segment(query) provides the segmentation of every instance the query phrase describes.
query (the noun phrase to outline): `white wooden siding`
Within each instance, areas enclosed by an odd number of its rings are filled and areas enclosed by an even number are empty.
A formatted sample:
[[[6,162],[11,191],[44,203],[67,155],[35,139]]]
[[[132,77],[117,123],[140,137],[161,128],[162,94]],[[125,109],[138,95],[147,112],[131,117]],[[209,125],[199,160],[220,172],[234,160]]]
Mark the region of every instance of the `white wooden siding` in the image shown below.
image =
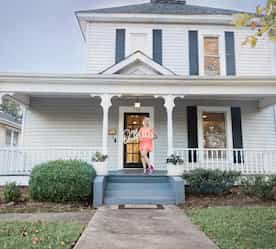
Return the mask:
[[[88,64],[88,69],[89,73],[98,73],[109,67],[115,63],[115,30],[118,28],[126,28],[126,56],[130,54],[129,33],[147,33],[149,38],[148,52],[147,56],[152,57],[152,29],[163,29],[163,65],[179,75],[189,75],[189,57],[188,34],[188,30],[199,30],[199,46],[200,52],[203,45],[201,35],[205,34],[212,35],[220,35],[220,43],[221,73],[224,74],[225,70],[225,48],[224,31],[235,31],[237,76],[268,75],[272,75],[274,72],[273,67],[274,63],[273,58],[273,44],[266,39],[260,39],[255,49],[247,46],[243,46],[242,43],[250,30],[243,30],[232,28],[228,26],[216,26],[212,25],[206,26],[166,24],[162,25],[146,24],[124,24],[120,23],[116,24],[104,23],[90,23],[87,30]],[[199,53],[202,58],[199,58],[200,68],[203,69],[203,54]]]
[[[87,54],[88,62],[88,69],[89,73],[98,73],[104,70],[115,63],[115,45],[116,29],[114,26],[98,25],[94,26],[89,24],[87,32],[88,32],[87,37],[87,46],[88,56]]]
[[[39,146],[42,147],[65,146],[70,147],[97,147],[101,146],[102,121],[102,112],[98,100],[89,99],[51,98],[33,98],[30,109],[27,111],[25,134],[25,142],[24,146],[31,147]],[[242,111],[243,140],[245,149],[270,149],[276,147],[276,131],[272,107],[259,110],[255,101],[238,101],[183,100],[177,99],[173,119],[174,147],[179,148],[187,148],[187,131],[186,108],[188,105],[213,106],[240,106]],[[155,128],[158,135],[158,139],[155,144],[155,164],[159,169],[165,168],[165,161],[167,154],[167,132],[166,111],[163,105],[163,100],[159,99],[148,99],[146,100],[141,100],[143,106],[153,106],[155,114]],[[114,128],[118,130],[118,126],[119,106],[133,106],[133,100],[112,99],[113,105],[110,109],[109,116],[109,128]],[[109,154],[109,167],[115,169],[119,167],[118,162],[118,137],[109,136],[108,146]],[[117,137],[117,141],[113,140]]]
[[[49,147],[59,146],[64,147],[69,146],[82,146],[82,147],[94,145],[96,146],[101,139],[101,125],[102,113],[101,108],[99,105],[99,101],[91,99],[49,98],[32,98],[31,107],[27,110],[24,139],[24,146],[37,146],[44,147],[51,146]]]
[[[259,38],[256,47],[252,48],[248,45],[244,45],[242,44],[245,40],[247,36],[254,33],[247,30],[240,30],[236,32],[236,48],[237,60],[236,59],[237,66],[237,75],[249,75],[253,76],[264,75],[271,75],[274,73],[273,67],[274,65],[273,56],[275,56],[273,53],[273,43],[266,38]]]

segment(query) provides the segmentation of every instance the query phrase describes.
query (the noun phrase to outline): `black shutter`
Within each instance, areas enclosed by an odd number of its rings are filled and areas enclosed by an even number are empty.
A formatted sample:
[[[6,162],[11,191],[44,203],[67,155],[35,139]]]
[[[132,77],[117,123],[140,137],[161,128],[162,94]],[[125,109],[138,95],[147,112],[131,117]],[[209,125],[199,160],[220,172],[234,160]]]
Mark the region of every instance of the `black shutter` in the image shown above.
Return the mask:
[[[235,52],[235,43],[234,32],[225,32],[225,42],[226,60],[226,74],[230,76],[231,75],[236,75],[236,71]]]
[[[162,30],[156,30],[158,29],[154,30],[153,31],[153,60],[161,65],[162,65],[163,58],[162,51]]]
[[[243,140],[242,129],[241,112],[241,108],[239,107],[233,107],[231,108],[232,124],[232,128],[233,144],[233,148],[236,149],[243,149]],[[244,159],[242,154],[241,151],[235,151],[234,154],[234,163],[240,163],[244,162]]]
[[[121,61],[125,58],[125,29],[116,29],[116,46],[115,59],[115,63],[119,63]]]
[[[187,109],[187,119],[188,137],[188,148],[194,149],[192,148],[198,149],[198,126],[197,111],[197,107],[195,106],[188,106]],[[189,162],[197,162],[197,151],[195,150],[190,150],[189,153]]]
[[[190,71],[190,75],[199,75],[199,59],[198,42],[198,32],[196,31],[189,31],[189,57]]]

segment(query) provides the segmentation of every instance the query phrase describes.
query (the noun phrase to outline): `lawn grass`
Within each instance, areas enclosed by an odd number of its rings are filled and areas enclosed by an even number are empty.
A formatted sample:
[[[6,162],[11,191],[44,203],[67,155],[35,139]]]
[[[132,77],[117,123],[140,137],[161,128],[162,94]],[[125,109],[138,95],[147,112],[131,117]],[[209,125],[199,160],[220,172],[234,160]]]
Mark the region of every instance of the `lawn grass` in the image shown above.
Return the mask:
[[[0,222],[0,248],[3,249],[54,249],[70,249],[78,238],[83,230],[83,225],[76,223],[53,223],[37,222],[33,223],[27,222]]]
[[[276,249],[276,230],[272,225],[276,220],[276,208],[241,208],[227,207],[225,208],[216,208],[196,209],[187,211],[188,215],[190,215],[194,223],[200,226],[203,231],[218,245],[220,249]]]

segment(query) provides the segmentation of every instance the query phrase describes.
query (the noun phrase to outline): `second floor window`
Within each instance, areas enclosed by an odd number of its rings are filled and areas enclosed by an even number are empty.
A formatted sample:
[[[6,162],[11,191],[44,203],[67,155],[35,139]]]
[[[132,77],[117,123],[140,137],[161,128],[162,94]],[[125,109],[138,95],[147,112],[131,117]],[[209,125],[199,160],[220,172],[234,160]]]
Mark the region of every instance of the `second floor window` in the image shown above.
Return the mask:
[[[205,75],[209,76],[213,76],[220,75],[220,66],[219,47],[219,38],[217,37],[204,37],[204,69]]]

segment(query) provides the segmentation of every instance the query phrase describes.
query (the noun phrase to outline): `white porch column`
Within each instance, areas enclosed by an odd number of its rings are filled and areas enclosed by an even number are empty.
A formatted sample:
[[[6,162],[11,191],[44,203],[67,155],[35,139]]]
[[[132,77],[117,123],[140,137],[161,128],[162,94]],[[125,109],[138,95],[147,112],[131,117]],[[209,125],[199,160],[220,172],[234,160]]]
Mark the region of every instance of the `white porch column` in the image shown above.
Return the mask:
[[[166,95],[168,96],[162,96],[162,99],[163,97],[165,101],[164,105],[167,111],[167,130],[168,148],[168,156],[172,155],[173,153],[173,110],[175,106],[174,99],[175,101],[175,96],[171,95]]]
[[[102,136],[102,153],[105,155],[109,154],[108,153],[108,131],[109,113],[109,109],[112,105],[112,104],[111,100],[113,96],[109,94],[104,94],[100,96],[101,98],[101,105],[103,109],[103,119]]]

